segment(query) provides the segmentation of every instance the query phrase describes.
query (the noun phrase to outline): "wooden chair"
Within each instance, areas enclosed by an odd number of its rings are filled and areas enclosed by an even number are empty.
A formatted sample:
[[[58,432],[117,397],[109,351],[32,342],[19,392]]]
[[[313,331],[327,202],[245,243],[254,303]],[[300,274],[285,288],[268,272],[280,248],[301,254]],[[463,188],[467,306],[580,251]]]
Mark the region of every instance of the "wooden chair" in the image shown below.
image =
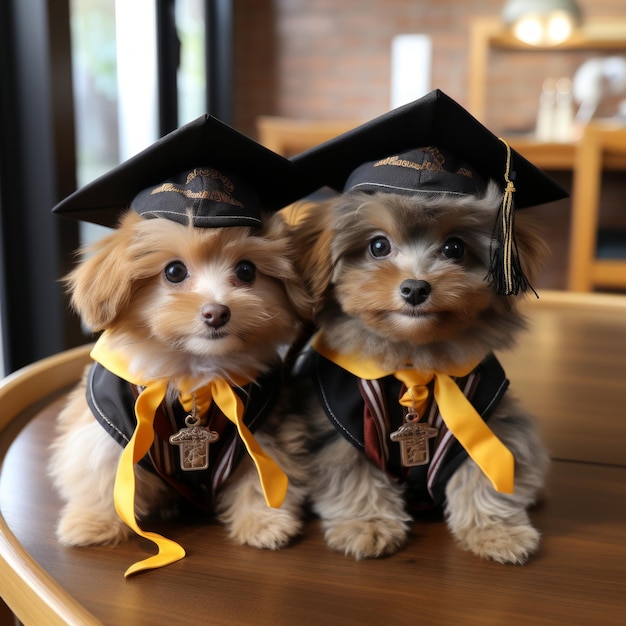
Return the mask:
[[[321,120],[317,121],[296,119],[277,116],[260,116],[256,121],[258,140],[264,146],[284,156],[291,156],[337,136],[359,125],[360,121],[352,120]]]
[[[570,255],[568,274],[568,289],[576,291],[591,291],[595,288],[626,290],[626,231],[621,240],[617,236],[619,249],[621,241],[624,255],[619,258],[605,258],[599,255],[598,237],[600,224],[599,218],[601,203],[603,172],[608,169],[623,169],[626,156],[626,127],[620,127],[598,123],[591,123],[586,128],[576,150],[573,174],[572,211],[571,222]],[[613,231],[612,235],[621,235]]]
[[[32,557],[7,523],[4,514],[4,502],[0,500],[0,591],[3,599],[23,624],[42,624],[51,625],[73,623],[87,626],[99,623],[47,573]],[[3,481],[9,480],[4,474],[7,449],[16,435],[29,421],[37,410],[76,383],[89,360],[91,346],[87,345],[41,360],[14,373],[0,382],[0,460],[3,470]]]

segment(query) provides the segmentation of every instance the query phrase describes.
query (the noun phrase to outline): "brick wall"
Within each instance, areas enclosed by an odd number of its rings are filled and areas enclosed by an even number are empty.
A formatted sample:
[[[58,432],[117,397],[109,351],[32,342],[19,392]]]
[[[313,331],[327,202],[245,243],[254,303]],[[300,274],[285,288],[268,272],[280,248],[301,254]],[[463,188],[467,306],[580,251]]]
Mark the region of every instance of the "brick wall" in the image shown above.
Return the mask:
[[[256,116],[265,114],[316,119],[370,119],[390,109],[391,40],[397,34],[422,33],[430,35],[433,49],[432,83],[468,108],[468,60],[470,20],[476,16],[499,16],[505,0],[269,0],[235,0],[234,127],[254,137]],[[493,132],[522,131],[534,128],[539,93],[544,78],[572,77],[581,61],[602,52],[523,52],[497,50],[489,58],[487,110],[482,120]],[[552,257],[537,288],[564,288],[569,242],[569,204],[567,200],[552,204],[547,212],[541,207],[528,210],[536,212],[552,251]],[[603,207],[604,218],[626,227],[626,214],[623,210],[623,176],[620,172],[618,180],[609,181],[604,190],[610,198]],[[599,17],[615,16],[626,17],[626,2],[622,0],[578,0],[585,15]],[[571,172],[551,172],[565,188],[571,188]]]
[[[424,33],[431,36],[433,49],[432,86],[440,88],[467,107],[468,85],[469,22],[476,15],[498,16],[505,0],[438,0],[431,2],[414,0],[235,0],[235,42],[234,125],[247,134],[255,135],[254,121],[258,115],[269,114],[318,119],[369,119],[388,110],[390,106],[390,58],[392,37],[406,33]],[[490,55],[488,109],[483,121],[495,132],[531,129],[534,125],[538,96],[543,78],[572,76],[579,63],[595,52],[517,52],[500,50]],[[626,2],[622,0],[578,0],[584,14],[591,16],[626,16]]]

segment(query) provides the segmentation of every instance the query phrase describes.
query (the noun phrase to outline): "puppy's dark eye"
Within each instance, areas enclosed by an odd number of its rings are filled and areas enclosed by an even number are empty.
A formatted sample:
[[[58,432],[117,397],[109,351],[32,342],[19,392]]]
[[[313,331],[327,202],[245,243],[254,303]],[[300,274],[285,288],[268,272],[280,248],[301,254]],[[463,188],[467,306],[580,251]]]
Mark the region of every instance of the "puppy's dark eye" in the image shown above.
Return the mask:
[[[235,269],[235,274],[238,280],[244,283],[252,283],[256,276],[256,269],[255,265],[251,262],[246,260],[241,260],[237,265]]]
[[[188,274],[188,270],[184,263],[180,261],[174,261],[166,266],[164,270],[164,275],[166,280],[171,283],[179,283],[183,281],[187,278]]]
[[[464,256],[465,252],[465,244],[460,239],[456,238],[450,238],[443,244],[442,249],[442,253],[444,257],[451,259],[460,259]]]
[[[392,249],[391,243],[386,237],[382,236],[378,236],[371,240],[369,244],[369,251],[371,255],[375,258],[382,258],[386,257],[391,253]]]

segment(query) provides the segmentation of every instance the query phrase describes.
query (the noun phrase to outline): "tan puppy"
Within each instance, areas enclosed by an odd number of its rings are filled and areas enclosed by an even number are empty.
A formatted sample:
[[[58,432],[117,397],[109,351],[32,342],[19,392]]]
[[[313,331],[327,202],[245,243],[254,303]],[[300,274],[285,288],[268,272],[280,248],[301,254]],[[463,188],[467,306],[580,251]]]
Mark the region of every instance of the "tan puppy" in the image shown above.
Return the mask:
[[[151,379],[170,380],[162,421],[174,433],[182,424],[172,411],[182,384],[197,390],[211,380],[248,381],[240,393],[243,402],[255,410],[248,424],[257,441],[289,477],[290,485],[282,508],[267,507],[255,468],[237,436],[234,426],[214,411],[198,410],[200,425],[218,432],[221,421],[227,423],[219,434],[217,467],[198,472],[181,472],[176,445],[161,442],[169,458],[161,459],[155,443],[148,458],[135,466],[136,478],[135,507],[139,521],[154,515],[170,515],[184,495],[203,510],[216,511],[235,541],[265,548],[277,549],[299,532],[305,492],[300,458],[302,437],[270,415],[257,427],[279,390],[282,347],[290,345],[300,328],[299,314],[309,306],[291,263],[292,254],[283,219],[277,214],[263,216],[263,227],[194,228],[168,219],[145,219],[130,210],[116,230],[82,254],[80,265],[65,279],[76,311],[93,331],[107,330],[108,346],[126,361],[129,371]],[[52,447],[50,472],[65,503],[58,526],[58,538],[64,545],[112,544],[126,539],[130,532],[114,509],[113,494],[116,472],[122,451],[135,424],[131,424],[127,433],[119,425],[109,426],[107,415],[99,415],[96,374],[102,370],[90,369],[59,417],[57,438]],[[118,381],[131,405],[134,399],[130,384]],[[191,487],[184,482],[189,475],[197,477]]]

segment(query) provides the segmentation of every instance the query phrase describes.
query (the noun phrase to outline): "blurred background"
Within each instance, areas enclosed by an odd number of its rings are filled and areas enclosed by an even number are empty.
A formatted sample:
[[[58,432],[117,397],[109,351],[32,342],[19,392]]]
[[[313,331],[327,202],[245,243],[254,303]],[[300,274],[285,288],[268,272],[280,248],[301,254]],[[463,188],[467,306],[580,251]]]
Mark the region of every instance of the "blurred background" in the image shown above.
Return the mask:
[[[7,373],[37,359],[89,340],[68,308],[59,280],[71,266],[74,248],[101,235],[103,231],[50,216],[50,209],[62,198],[182,124],[208,112],[286,155],[368,120],[439,87],[572,192],[571,199],[534,209],[553,253],[538,289],[625,290],[625,266],[611,266],[598,282],[575,283],[587,270],[571,270],[587,244],[573,245],[575,198],[588,197],[591,183],[576,172],[591,172],[592,164],[575,165],[591,149],[581,150],[587,128],[599,126],[616,138],[626,115],[626,3],[622,0],[512,0],[439,0],[433,3],[417,0],[128,0],[3,0],[0,6],[0,305],[3,373]],[[586,215],[595,214],[619,257],[619,233],[626,230],[624,179],[626,145],[621,141],[598,173],[602,199],[586,200]],[[601,246],[593,233],[593,255]]]

